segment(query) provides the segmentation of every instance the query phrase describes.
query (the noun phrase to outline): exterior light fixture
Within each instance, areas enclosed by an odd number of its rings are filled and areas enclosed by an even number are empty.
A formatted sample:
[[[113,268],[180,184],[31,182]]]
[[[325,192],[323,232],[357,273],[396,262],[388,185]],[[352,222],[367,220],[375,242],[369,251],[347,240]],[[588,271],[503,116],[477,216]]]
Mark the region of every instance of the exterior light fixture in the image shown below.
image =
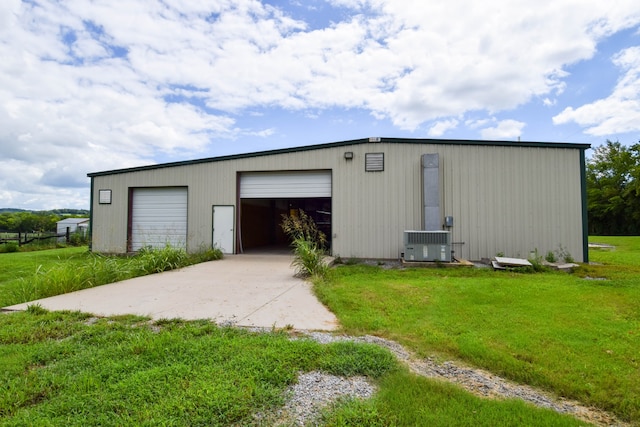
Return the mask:
[[[345,152],[344,155],[345,160],[352,160],[354,157],[354,153],[352,152]]]

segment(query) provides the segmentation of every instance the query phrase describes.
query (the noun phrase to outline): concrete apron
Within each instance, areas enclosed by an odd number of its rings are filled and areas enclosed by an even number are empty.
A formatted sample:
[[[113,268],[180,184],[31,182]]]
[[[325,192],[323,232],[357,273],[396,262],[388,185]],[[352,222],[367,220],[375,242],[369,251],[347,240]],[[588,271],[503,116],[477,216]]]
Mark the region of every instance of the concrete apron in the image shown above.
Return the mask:
[[[294,272],[291,266],[292,257],[288,255],[229,255],[222,260],[203,263],[177,270],[132,279],[66,294],[6,307],[5,310],[24,310],[30,305],[38,304],[49,310],[76,310],[102,316],[133,314],[148,316],[155,320],[160,319],[182,318],[186,320],[209,319],[219,324],[231,324],[250,327],[291,327],[304,330],[335,330],[338,326],[337,318],[313,296],[309,282],[293,277]]]

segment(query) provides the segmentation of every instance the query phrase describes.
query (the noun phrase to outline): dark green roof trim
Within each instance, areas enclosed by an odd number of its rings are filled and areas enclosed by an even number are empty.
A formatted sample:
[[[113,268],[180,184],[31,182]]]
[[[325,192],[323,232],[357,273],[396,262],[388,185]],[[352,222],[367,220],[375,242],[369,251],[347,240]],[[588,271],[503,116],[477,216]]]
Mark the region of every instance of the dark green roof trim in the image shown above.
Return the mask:
[[[463,145],[486,146],[534,147],[539,148],[565,148],[585,150],[590,148],[589,144],[543,142],[488,141],[482,140],[425,139],[401,138],[376,138],[375,142],[368,138],[361,139],[296,147],[289,148],[231,155],[191,160],[158,164],[99,172],[87,173],[87,177],[93,177],[166,168],[199,164],[264,156],[308,151],[369,143],[423,144]]]
[[[584,149],[580,154],[580,170],[581,188],[582,210],[582,221],[583,243],[583,263],[589,263],[588,230],[588,214],[587,191],[586,166],[585,153]]]
[[[423,139],[401,138],[381,138],[381,142],[412,144],[432,144],[455,145],[493,146],[525,147],[546,148],[560,148],[581,149],[585,150],[591,148],[590,144],[567,143],[553,142],[514,141],[482,140],[467,140],[445,139]],[[365,142],[369,142],[368,138]]]
[[[95,180],[91,179],[90,186],[90,198],[89,225],[89,231],[88,229],[89,237],[89,251],[93,250],[92,249],[93,224],[94,223],[93,219],[94,207],[93,209],[94,203],[93,205],[94,199],[94,181]]]

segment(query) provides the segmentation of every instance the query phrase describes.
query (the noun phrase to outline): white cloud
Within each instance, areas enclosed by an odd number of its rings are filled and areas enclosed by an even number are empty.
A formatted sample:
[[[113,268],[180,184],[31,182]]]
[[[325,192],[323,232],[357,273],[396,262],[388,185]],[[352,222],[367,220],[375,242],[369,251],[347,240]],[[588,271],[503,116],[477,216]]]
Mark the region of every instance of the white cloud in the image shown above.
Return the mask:
[[[431,137],[440,137],[449,130],[454,129],[459,125],[459,121],[455,119],[451,119],[449,120],[445,120],[436,122],[429,130],[427,134]]]
[[[290,16],[284,5],[279,7],[253,0],[223,0],[212,2],[186,2],[174,0],[133,0],[121,2],[79,0],[26,2],[6,0],[0,3],[0,140],[0,170],[8,176],[23,174],[21,179],[0,182],[0,205],[61,205],[52,195],[64,189],[67,199],[86,208],[86,189],[76,190],[88,172],[151,163],[159,156],[190,157],[209,152],[215,141],[249,135],[264,139],[280,132],[280,126],[261,123],[250,129],[238,123],[238,117],[265,109],[300,110],[319,116],[326,108],[363,109],[377,119],[391,121],[396,129],[412,131],[429,122],[431,136],[441,135],[459,126],[458,118],[471,111],[491,114],[519,106],[534,98],[551,99],[564,90],[565,66],[592,57],[599,39],[640,22],[640,3],[634,0],[612,2],[565,0],[552,2],[495,0],[483,3],[454,0],[444,3],[409,0],[328,0],[323,7],[337,7],[336,19],[322,29]],[[630,75],[616,94],[618,128],[632,121],[638,97],[632,94],[637,75]],[[506,121],[481,133],[498,137],[516,137],[524,124]],[[585,106],[563,113],[558,120],[576,120],[598,115]],[[594,133],[614,126],[590,121]],[[622,67],[630,59],[617,58]],[[591,107],[600,111],[613,105]]]
[[[586,133],[596,136],[603,136],[629,132],[640,131],[640,46],[622,50],[612,61],[623,71],[623,75],[609,97],[576,108],[568,107],[552,119],[555,124],[561,124],[575,122],[587,128]]]
[[[490,140],[514,139],[520,137],[522,133],[522,129],[527,125],[522,122],[514,120],[502,120],[494,127],[486,128],[481,130],[481,135],[483,139]]]
[[[496,120],[492,119],[494,118],[488,119],[490,118],[486,118],[482,119],[471,119],[465,120],[464,125],[471,129],[475,129],[480,128]]]
[[[271,128],[267,128],[269,129],[265,129],[253,131],[247,131],[243,132],[243,134],[252,136],[267,137],[272,135],[275,134],[275,129]]]

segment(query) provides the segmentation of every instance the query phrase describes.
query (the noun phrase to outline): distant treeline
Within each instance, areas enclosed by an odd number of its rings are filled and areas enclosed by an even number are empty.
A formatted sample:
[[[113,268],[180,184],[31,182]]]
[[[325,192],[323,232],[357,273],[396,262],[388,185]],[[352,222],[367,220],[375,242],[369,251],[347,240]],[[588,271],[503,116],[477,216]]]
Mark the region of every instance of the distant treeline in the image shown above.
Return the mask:
[[[90,212],[88,211],[90,210],[65,208],[66,209],[56,209],[39,211],[14,208],[0,208],[0,213],[11,213],[26,212],[48,214],[54,214],[66,216],[71,216],[88,217]]]
[[[0,231],[17,233],[32,232],[39,232],[56,231],[58,221],[66,218],[81,217],[89,217],[89,211],[77,209],[58,209],[46,211],[33,211],[4,209],[0,209]]]
[[[618,142],[607,141],[605,145],[597,147],[588,162],[586,172],[588,200],[588,214],[589,234],[594,235],[640,235],[640,143],[626,146]]]

